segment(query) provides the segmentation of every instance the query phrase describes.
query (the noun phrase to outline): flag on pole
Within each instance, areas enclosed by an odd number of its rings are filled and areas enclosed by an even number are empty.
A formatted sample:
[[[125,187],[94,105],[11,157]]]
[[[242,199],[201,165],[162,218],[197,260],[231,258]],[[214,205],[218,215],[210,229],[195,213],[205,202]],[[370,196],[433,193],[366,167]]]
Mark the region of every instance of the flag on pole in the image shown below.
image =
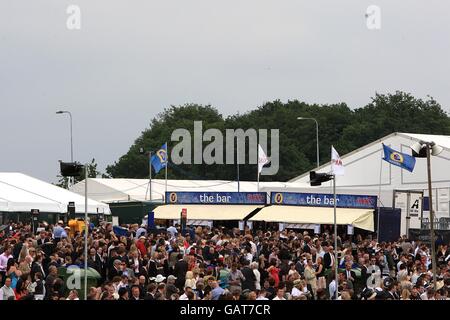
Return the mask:
[[[260,174],[264,165],[270,162],[270,161],[262,148],[258,143],[258,175]]]
[[[396,151],[387,146],[383,144],[384,154],[383,160],[384,160],[394,165],[398,166],[411,172],[412,172],[415,166],[416,161],[415,157]]]
[[[336,176],[340,175],[344,175],[345,170],[341,159],[338,153],[334,148],[332,145],[331,150],[331,168],[332,174],[336,175]]]
[[[162,146],[151,158],[150,162],[154,169],[156,174],[162,169],[166,167],[167,163],[167,143],[166,143],[162,145]]]

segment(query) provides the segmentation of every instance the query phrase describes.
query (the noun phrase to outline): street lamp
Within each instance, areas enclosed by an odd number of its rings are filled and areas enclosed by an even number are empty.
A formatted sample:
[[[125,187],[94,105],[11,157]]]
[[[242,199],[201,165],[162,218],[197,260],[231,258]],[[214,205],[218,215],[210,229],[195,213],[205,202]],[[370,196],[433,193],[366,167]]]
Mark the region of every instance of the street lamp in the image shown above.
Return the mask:
[[[426,157],[427,159],[428,188],[429,198],[430,224],[430,236],[431,246],[432,264],[433,280],[434,290],[436,291],[437,286],[436,271],[435,246],[434,221],[434,217],[432,197],[431,171],[431,155],[437,156],[439,154],[443,151],[443,148],[433,142],[418,141],[411,145],[412,155],[415,157],[421,158]]]
[[[67,111],[59,110],[61,111],[57,111],[56,114],[68,114],[70,118],[70,132],[71,150],[71,161],[73,164],[73,140],[72,123],[72,116],[71,112]],[[72,178],[73,180],[73,185],[74,183],[74,178]]]
[[[339,264],[338,260],[337,237],[337,215],[336,210],[337,212],[336,187],[336,178],[335,174],[322,173],[318,173],[314,171],[310,171],[310,186],[319,186],[323,183],[328,181],[333,180],[333,199],[334,227],[334,257],[335,263],[334,261],[335,273],[335,299],[338,300],[338,270]]]
[[[319,168],[320,161],[319,156],[319,146],[318,123],[316,119],[315,118],[297,117],[297,120],[311,120],[315,121],[316,127],[316,145],[317,151],[316,149],[317,155],[317,168]]]
[[[70,130],[71,148],[71,162],[73,162],[73,140],[72,123],[72,117],[71,112],[67,111],[57,111],[56,114],[69,114],[70,120]]]

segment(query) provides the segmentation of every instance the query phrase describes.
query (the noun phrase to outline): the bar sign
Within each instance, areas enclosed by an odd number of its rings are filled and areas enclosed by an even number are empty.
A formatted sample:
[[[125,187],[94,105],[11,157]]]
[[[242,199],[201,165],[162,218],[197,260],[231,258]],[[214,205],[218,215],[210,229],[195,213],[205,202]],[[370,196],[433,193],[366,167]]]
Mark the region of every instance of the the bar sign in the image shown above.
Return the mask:
[[[271,204],[278,205],[310,206],[313,207],[334,207],[334,198],[333,194],[323,194],[301,193],[279,192],[271,192]],[[377,204],[377,197],[368,195],[358,195],[336,194],[336,206],[342,208],[375,209]]]
[[[210,204],[218,205],[222,204],[231,205],[237,204],[248,205],[265,205],[267,202],[267,196],[265,192],[166,192],[166,204]]]

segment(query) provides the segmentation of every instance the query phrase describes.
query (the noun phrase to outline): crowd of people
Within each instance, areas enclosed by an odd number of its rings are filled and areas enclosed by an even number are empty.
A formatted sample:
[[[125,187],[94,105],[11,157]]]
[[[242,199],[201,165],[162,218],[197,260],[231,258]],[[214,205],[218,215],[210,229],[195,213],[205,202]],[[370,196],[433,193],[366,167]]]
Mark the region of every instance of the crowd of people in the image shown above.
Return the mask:
[[[194,227],[183,230],[177,225],[164,229],[147,231],[144,225],[127,225],[126,234],[119,235],[115,232],[111,223],[102,222],[98,227],[91,225],[88,240],[88,267],[97,270],[93,285],[90,279],[86,299],[93,300],[324,300],[335,299],[336,289],[340,300],[446,300],[450,298],[450,251],[446,243],[436,243],[436,285],[433,281],[430,247],[418,241],[411,241],[405,236],[394,242],[377,242],[377,238],[341,235],[337,240],[337,248],[333,247],[334,242],[333,233],[314,234],[308,231],[288,230],[260,230]],[[73,286],[73,278],[69,284],[66,270],[72,266],[84,268],[85,261],[83,232],[70,233],[70,228],[60,221],[55,225],[41,225],[34,233],[31,225],[22,223],[9,223],[0,234],[0,300],[75,300],[84,299],[84,289]],[[338,279],[334,279],[336,266],[338,270]],[[339,260],[335,262],[335,249]],[[77,283],[84,285],[83,279]]]

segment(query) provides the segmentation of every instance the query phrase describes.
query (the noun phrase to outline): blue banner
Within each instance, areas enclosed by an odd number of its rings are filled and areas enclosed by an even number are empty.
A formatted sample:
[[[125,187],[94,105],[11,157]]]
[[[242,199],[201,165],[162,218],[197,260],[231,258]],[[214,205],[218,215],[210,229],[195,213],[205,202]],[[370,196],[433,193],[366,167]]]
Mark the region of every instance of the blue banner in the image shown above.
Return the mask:
[[[252,205],[265,205],[267,202],[267,196],[265,192],[166,192],[165,200],[166,204],[214,204],[221,205],[219,204]]]
[[[148,219],[147,228],[148,230],[152,230],[155,229],[154,212],[152,211],[148,213]]]
[[[334,198],[333,194],[323,194],[301,193],[277,192],[271,192],[271,204],[278,205],[310,206],[313,207],[334,207]],[[377,196],[337,194],[336,197],[336,206],[342,208],[376,209],[377,205]]]

